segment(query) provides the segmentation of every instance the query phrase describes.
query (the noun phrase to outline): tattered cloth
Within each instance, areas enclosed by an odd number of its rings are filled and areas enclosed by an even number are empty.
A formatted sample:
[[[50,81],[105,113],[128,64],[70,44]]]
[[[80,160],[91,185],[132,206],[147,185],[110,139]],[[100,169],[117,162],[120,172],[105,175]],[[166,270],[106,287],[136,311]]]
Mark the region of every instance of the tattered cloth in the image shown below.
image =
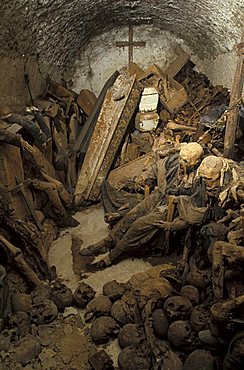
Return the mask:
[[[119,190],[119,191],[112,187],[108,180],[106,180],[102,183],[101,188],[101,197],[103,206],[106,213],[110,213],[119,211],[122,216],[139,203],[143,198],[144,197],[140,194],[136,193],[130,193],[124,190]],[[120,210],[121,207],[125,206],[126,204],[127,206],[124,210]]]
[[[126,214],[117,224],[110,234],[115,247],[110,254],[110,260],[114,261],[124,253],[133,252],[137,250],[142,250],[143,246],[147,245],[159,232],[160,228],[156,226],[157,222],[166,221],[167,219],[167,207],[165,195],[173,189],[179,190],[177,187],[178,180],[179,158],[178,154],[175,154],[157,162],[158,176],[158,189],[157,189]],[[178,197],[178,211],[180,218],[190,224],[197,224],[202,222],[208,211],[208,206],[204,207],[200,207],[195,204],[194,196],[188,196],[182,195]],[[191,193],[194,189],[189,189]]]
[[[183,195],[179,197],[178,209],[180,218],[190,224],[199,224],[202,222],[206,215],[209,208],[209,206],[203,207],[197,207],[194,203],[194,202],[190,196]]]

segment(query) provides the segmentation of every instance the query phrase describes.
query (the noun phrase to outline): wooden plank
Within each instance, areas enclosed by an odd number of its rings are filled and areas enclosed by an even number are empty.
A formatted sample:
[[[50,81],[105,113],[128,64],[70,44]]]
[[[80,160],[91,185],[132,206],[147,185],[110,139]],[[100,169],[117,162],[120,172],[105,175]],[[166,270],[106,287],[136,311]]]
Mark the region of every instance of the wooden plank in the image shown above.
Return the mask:
[[[136,75],[136,77],[139,81],[145,74],[145,71],[137,64],[134,62],[132,63],[131,63],[128,70],[131,76],[134,75]]]
[[[57,119],[55,123],[55,125],[53,125],[53,139],[59,151],[67,152],[68,147],[67,138],[67,128],[66,124],[63,119]]]
[[[77,99],[77,103],[82,110],[83,110],[88,117],[90,113],[91,113],[94,106],[97,100],[97,99],[94,93],[86,89],[82,89]]]
[[[15,176],[24,182],[24,172],[23,167],[22,160],[19,148],[9,144],[5,143],[1,143],[0,148],[0,180],[1,182],[9,192],[9,198],[14,212],[17,217],[23,220],[28,220],[30,213],[20,193],[12,196],[11,191],[17,185]],[[26,189],[26,193],[30,202],[31,202],[31,192]]]
[[[71,116],[69,124],[70,133],[69,138],[69,143],[68,147],[71,154],[69,156],[68,164],[68,168],[70,175],[70,179],[72,187],[73,188],[74,188],[77,180],[76,165],[76,153],[73,153],[72,149],[76,141],[78,133],[78,121],[75,113]]]
[[[160,96],[160,100],[163,105],[172,115],[176,110],[180,108],[187,102],[188,98],[187,93],[184,87],[175,80],[169,76],[164,73],[155,63],[146,70],[146,75],[149,80],[157,90]],[[169,85],[169,89],[165,88]]]
[[[234,148],[236,133],[238,119],[239,113],[239,102],[241,98],[243,88],[244,80],[244,49],[243,45],[244,41],[244,24],[243,27],[241,42],[237,64],[230,96],[229,113],[227,120],[225,133],[224,144],[224,151],[223,155],[227,158],[233,158],[234,154]]]
[[[138,83],[134,77],[131,77],[126,74],[121,74],[116,81],[113,87],[108,90],[93,134],[79,175],[75,191],[75,200],[76,204],[80,204],[85,199],[93,199],[99,196],[100,189],[100,185],[107,175],[113,162],[128,125],[139,100],[142,88]],[[124,98],[115,101],[114,97],[120,90],[123,90]]]
[[[188,61],[190,59],[190,55],[184,51],[177,56],[177,57],[169,66],[164,72],[166,74],[172,78],[174,78],[177,74],[184,66]]]
[[[91,136],[92,133],[96,124],[98,116],[100,112],[105,96],[107,91],[113,84],[116,79],[119,75],[119,71],[115,71],[113,75],[107,80],[94,106],[91,113],[88,117],[76,141],[73,149],[76,153],[80,151],[81,153],[85,153],[89,144]]]
[[[128,181],[135,181],[136,178],[141,174],[143,170],[147,169],[153,164],[155,156],[154,153],[150,152],[132,161],[113,170],[109,173],[108,179],[111,184],[114,188],[120,189],[122,185],[126,183]]]
[[[133,84],[132,84],[129,95],[126,101],[125,107],[121,113],[117,126],[112,138],[105,156],[102,163],[95,182],[93,187],[91,191],[90,198],[94,200],[99,197],[100,191],[100,187],[102,183],[106,178],[116,157],[118,150],[125,135],[130,122],[133,115],[138,105],[141,95],[143,89],[142,85],[138,83],[136,79],[134,78]]]

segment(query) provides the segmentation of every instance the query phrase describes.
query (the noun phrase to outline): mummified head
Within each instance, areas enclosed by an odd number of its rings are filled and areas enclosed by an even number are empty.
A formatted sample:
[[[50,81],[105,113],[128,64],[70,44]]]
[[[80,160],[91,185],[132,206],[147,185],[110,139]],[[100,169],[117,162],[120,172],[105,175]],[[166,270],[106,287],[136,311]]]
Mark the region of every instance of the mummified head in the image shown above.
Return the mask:
[[[195,142],[184,144],[182,145],[179,155],[180,163],[184,170],[185,173],[186,171],[186,170],[195,166],[203,156],[203,149],[201,145]]]
[[[214,189],[214,188],[219,186],[220,184],[221,171],[223,167],[223,160],[222,158],[211,155],[203,159],[198,169],[198,176],[203,178],[204,179],[206,184],[206,188],[209,190]]]

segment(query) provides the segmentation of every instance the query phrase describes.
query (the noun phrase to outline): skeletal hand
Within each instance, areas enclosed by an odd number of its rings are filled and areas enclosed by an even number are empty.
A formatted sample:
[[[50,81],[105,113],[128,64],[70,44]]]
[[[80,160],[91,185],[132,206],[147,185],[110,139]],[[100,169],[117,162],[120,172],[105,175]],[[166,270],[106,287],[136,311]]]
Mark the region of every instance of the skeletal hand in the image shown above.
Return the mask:
[[[26,150],[32,153],[34,152],[34,148],[27,142],[21,138],[20,140],[21,146],[23,150]]]
[[[179,219],[181,218],[177,218],[172,221],[172,222],[160,220],[155,222],[154,225],[160,228],[166,229],[167,230],[172,229],[177,230],[184,229],[187,225],[186,221]]]
[[[160,228],[166,229],[170,229],[172,225],[172,222],[165,221],[161,220],[156,221],[154,222],[154,226],[156,226]]]

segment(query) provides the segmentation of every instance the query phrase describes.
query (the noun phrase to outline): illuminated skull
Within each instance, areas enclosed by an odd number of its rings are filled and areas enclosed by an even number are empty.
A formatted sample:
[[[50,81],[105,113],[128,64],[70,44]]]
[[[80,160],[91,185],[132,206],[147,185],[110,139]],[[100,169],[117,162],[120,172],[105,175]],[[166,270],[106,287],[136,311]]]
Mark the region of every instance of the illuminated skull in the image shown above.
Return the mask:
[[[205,181],[207,190],[211,190],[219,186],[220,184],[221,171],[223,167],[223,160],[222,158],[211,155],[203,159],[198,169],[198,176],[203,178]]]
[[[183,168],[185,173],[186,173],[186,168],[189,168],[195,166],[202,156],[203,154],[203,149],[201,145],[195,142],[193,142],[191,143],[183,144],[179,153],[180,163]]]

